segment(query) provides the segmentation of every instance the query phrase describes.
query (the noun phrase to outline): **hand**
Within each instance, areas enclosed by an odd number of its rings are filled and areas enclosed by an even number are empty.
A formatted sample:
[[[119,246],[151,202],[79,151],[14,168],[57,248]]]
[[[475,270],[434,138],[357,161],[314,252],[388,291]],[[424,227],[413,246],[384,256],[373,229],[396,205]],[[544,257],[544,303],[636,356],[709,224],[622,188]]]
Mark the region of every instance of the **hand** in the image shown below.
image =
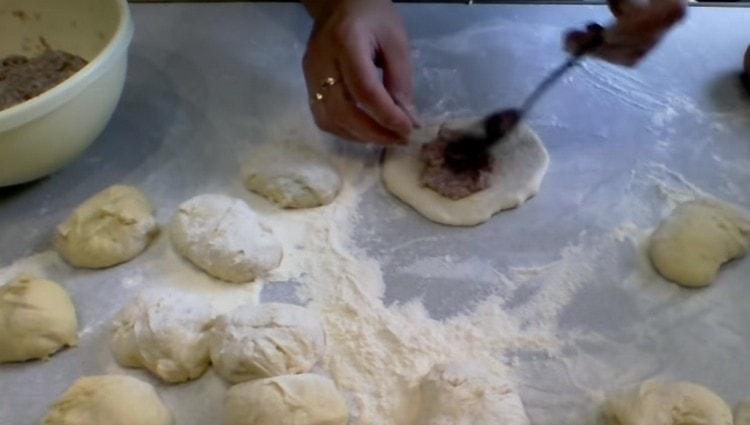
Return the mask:
[[[670,28],[684,17],[687,11],[687,7],[684,0],[608,0],[610,8],[617,19],[616,23],[604,31],[604,42],[599,48],[592,50],[591,54],[612,63],[634,67],[650,50],[654,48]],[[589,25],[586,30],[569,32],[564,40],[567,52],[574,53],[596,36],[597,25]]]
[[[408,41],[400,18],[392,3],[388,0],[308,0],[306,4],[316,20],[303,62],[303,67],[311,102],[311,109],[317,125],[322,129],[349,140],[382,144],[406,144],[410,132],[417,122],[412,104],[412,88]],[[382,68],[382,80],[378,69]]]

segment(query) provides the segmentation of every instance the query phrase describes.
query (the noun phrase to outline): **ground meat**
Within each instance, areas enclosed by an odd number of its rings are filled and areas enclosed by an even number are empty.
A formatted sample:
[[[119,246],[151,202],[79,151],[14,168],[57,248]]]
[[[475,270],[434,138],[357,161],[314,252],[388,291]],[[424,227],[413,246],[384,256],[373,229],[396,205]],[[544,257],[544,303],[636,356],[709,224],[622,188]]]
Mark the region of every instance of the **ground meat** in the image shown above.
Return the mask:
[[[459,200],[489,187],[495,159],[490,154],[474,168],[462,169],[458,170],[447,165],[445,155],[446,148],[451,140],[441,132],[435,140],[422,146],[420,154],[425,166],[421,176],[421,184],[452,200]]]
[[[86,65],[87,61],[75,55],[61,51],[48,50],[40,55],[32,58],[18,55],[7,56],[0,61],[0,111],[28,100],[41,94],[64,81]]]

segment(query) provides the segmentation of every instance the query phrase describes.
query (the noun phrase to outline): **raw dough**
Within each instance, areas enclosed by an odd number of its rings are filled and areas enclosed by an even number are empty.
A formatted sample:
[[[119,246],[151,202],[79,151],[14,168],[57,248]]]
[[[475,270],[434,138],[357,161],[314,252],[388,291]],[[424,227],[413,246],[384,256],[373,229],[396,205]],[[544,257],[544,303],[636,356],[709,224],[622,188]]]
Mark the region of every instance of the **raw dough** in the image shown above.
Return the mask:
[[[750,425],[750,397],[739,404],[736,409],[735,420],[735,425]]]
[[[718,396],[704,387],[688,382],[666,382],[655,380],[648,380],[635,387],[615,396],[605,403],[604,414],[608,425],[732,425],[732,413],[728,405]]]
[[[145,196],[138,189],[129,186],[115,185],[93,196],[77,207],[68,219],[57,227],[55,245],[59,253],[71,264],[78,267],[95,268],[110,267],[131,260],[145,249],[158,232],[157,225],[153,215],[153,208]]]
[[[120,375],[102,375],[79,378],[51,407],[40,425],[171,425],[173,422],[171,413],[161,400],[154,389],[150,384],[128,376]]]
[[[74,306],[65,289],[53,281],[29,277],[20,277],[1,287],[0,288],[0,363],[23,361],[40,358],[47,358],[64,346],[74,346],[77,341],[77,321]]]
[[[348,421],[348,411],[345,401],[331,380],[322,376],[311,374],[288,375],[241,383],[230,388],[225,397],[225,425],[346,425]]]
[[[439,127],[430,127],[414,133],[413,140],[407,148],[389,149],[386,155],[382,173],[384,184],[390,192],[429,219],[442,224],[461,226],[477,225],[486,221],[499,211],[516,207],[537,193],[547,169],[549,160],[547,152],[537,135],[529,128],[522,124],[502,143],[496,144],[492,149],[495,160],[489,188],[459,200],[451,200],[421,185],[420,178],[424,166],[419,157],[420,146],[436,138]],[[448,124],[451,127],[466,127],[466,120]]]
[[[435,365],[422,380],[420,387],[420,406],[415,425],[528,425],[529,421],[520,398],[510,383],[505,371],[501,369],[493,371],[473,362],[453,362]]]
[[[690,287],[700,287],[708,285],[715,279],[721,265],[726,262],[744,255],[750,245],[750,218],[740,210],[729,204],[717,200],[703,199],[684,203],[675,208],[671,215],[662,222],[651,237],[649,252],[651,260],[656,269],[662,276],[679,284]]]
[[[213,276],[226,281],[238,283],[251,281],[260,275],[275,268],[280,264],[282,257],[282,247],[270,229],[258,220],[257,216],[243,200],[216,194],[206,194],[197,196],[181,204],[172,221],[171,230],[171,237],[176,250],[200,268]]]
[[[339,174],[329,162],[320,154],[307,147],[285,143],[279,144],[272,143],[262,147],[255,152],[243,168],[243,180],[246,188],[263,196],[284,208],[306,208],[326,205],[333,201],[340,189],[342,183]]]
[[[259,306],[245,305],[226,315],[219,316],[215,321],[210,336],[210,353],[212,362],[217,373],[229,381],[235,383],[256,379],[282,375],[306,373],[323,357],[325,346],[325,337],[319,318],[311,311],[305,308],[289,304],[268,303]]]
[[[119,364],[125,367],[145,368],[167,382],[174,383],[186,381],[201,376],[209,365],[208,333],[213,317],[212,309],[206,301],[196,295],[164,290],[150,290],[139,295],[135,300],[120,311],[114,320],[111,341],[112,352]]]

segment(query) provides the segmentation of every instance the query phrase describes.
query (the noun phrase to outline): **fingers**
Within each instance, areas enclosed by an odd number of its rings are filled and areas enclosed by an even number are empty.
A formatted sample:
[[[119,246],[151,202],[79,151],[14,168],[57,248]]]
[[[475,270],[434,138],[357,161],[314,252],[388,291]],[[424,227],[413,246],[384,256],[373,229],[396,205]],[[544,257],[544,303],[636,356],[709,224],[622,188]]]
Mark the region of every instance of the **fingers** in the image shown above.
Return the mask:
[[[312,93],[319,93],[323,99],[312,98],[311,108],[316,124],[323,130],[336,135],[347,140],[353,141],[386,145],[401,144],[406,143],[405,139],[399,135],[381,126],[362,110],[355,105],[343,82],[338,82],[332,86],[321,87],[309,78],[308,83],[308,90]],[[337,70],[324,75],[338,75]]]
[[[416,109],[413,105],[413,89],[411,75],[411,66],[407,41],[405,35],[398,33],[393,33],[385,37],[382,44],[379,49],[381,52],[381,64],[383,71],[383,82],[386,89],[394,101],[408,117],[413,127],[421,127],[421,121],[418,117]]]
[[[345,84],[357,105],[369,114],[377,123],[402,137],[407,137],[412,127],[411,121],[408,116],[396,103],[380,79],[375,64],[373,54],[376,46],[365,45],[369,40],[359,37],[354,37],[346,46],[347,51],[341,56],[339,64]]]
[[[634,66],[656,46],[668,29],[683,18],[686,13],[687,7],[683,0],[609,0],[610,7],[618,19],[616,23],[605,31],[603,44],[598,48],[593,50],[591,54],[612,63],[628,66]],[[595,36],[595,32],[590,25],[585,31],[572,31],[565,36],[565,49],[573,55]]]
[[[687,6],[684,0],[608,0],[609,7],[615,17],[620,18],[626,16],[634,16],[643,15],[644,12],[651,13],[658,13],[659,9],[665,10],[680,11],[684,16]]]

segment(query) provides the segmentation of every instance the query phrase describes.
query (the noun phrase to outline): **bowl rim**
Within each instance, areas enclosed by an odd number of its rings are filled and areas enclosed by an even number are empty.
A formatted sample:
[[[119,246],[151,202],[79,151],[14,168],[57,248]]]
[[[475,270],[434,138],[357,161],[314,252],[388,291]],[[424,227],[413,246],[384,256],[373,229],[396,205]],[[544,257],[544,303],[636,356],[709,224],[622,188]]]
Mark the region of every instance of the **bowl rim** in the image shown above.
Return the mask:
[[[64,81],[39,95],[4,110],[0,111],[0,132],[4,132],[32,121],[52,111],[80,93],[113,65],[113,59],[127,50],[133,38],[134,28],[130,11],[127,0],[111,0],[118,5],[119,18],[117,29],[107,44],[88,64]]]

